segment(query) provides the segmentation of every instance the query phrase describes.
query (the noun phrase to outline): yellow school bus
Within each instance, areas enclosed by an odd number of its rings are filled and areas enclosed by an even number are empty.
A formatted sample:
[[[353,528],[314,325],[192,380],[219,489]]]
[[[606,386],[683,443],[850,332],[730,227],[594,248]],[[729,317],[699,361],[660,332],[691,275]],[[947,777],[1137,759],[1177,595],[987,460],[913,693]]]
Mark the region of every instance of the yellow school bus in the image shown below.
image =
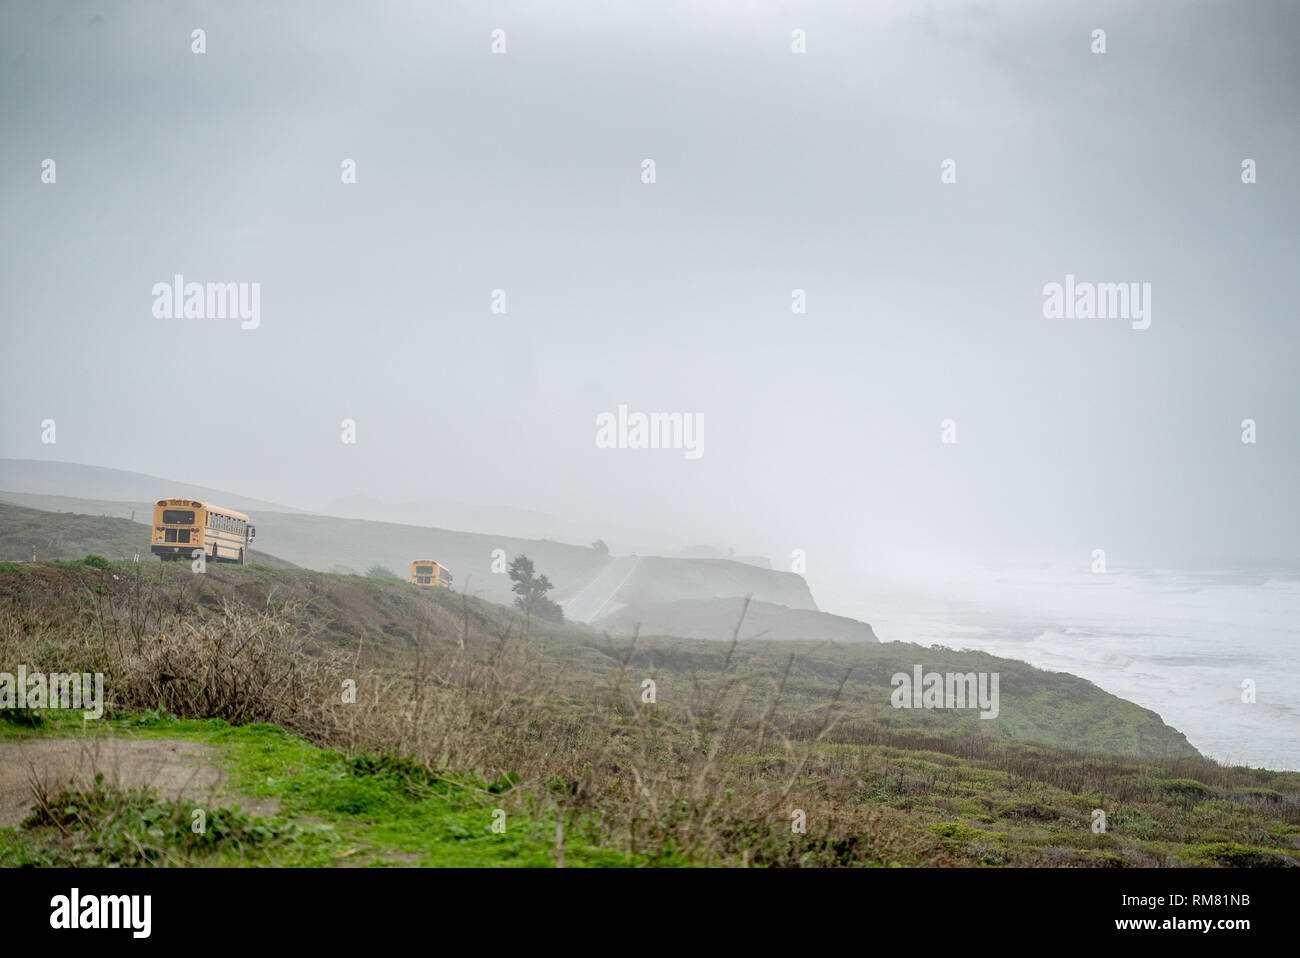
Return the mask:
[[[158,499],[154,509],[151,552],[165,559],[188,559],[194,557],[195,550],[202,550],[208,561],[236,562],[247,565],[249,546],[256,532],[247,515],[232,510],[190,499]]]
[[[413,584],[426,587],[451,587],[453,579],[451,574],[447,568],[432,560],[415,560],[411,562],[409,581]]]

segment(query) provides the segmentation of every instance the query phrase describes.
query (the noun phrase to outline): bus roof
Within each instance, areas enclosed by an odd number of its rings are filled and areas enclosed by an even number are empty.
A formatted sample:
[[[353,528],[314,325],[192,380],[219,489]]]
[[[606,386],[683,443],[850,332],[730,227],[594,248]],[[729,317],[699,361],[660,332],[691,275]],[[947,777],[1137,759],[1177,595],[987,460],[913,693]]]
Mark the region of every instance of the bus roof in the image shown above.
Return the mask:
[[[198,510],[205,509],[210,512],[214,512],[248,522],[249,518],[246,514],[227,508],[189,498],[173,498],[169,499],[161,499],[156,502],[157,507],[180,507]]]

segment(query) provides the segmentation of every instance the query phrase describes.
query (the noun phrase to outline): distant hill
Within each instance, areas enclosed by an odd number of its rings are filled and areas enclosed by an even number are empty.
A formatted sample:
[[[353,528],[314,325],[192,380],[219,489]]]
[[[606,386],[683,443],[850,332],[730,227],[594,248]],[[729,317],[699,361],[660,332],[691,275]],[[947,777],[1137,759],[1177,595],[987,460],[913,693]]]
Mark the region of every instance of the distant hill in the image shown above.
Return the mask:
[[[249,513],[257,529],[257,545],[289,564],[322,571],[362,573],[373,565],[385,566],[404,579],[414,558],[434,559],[452,570],[455,589],[504,605],[515,600],[505,568],[515,556],[526,553],[555,586],[552,598],[562,603],[586,590],[615,559],[599,550],[553,539],[531,539],[410,524],[310,514],[230,492],[111,469],[67,463],[0,459],[0,501],[29,509],[150,522],[154,501],[163,496],[190,495]],[[793,638],[834,637],[843,641],[874,641],[870,626],[820,612],[803,576],[733,559],[643,556],[636,560],[633,574],[610,583],[611,595],[600,597],[599,611],[608,616],[628,607],[643,610],[658,631],[674,634],[719,634],[711,628],[729,613],[726,606],[673,606],[688,600],[740,599],[746,596],[773,608],[764,617],[779,634]],[[60,551],[52,546],[37,554],[47,558],[79,558],[92,549],[78,551],[94,531],[83,524]],[[126,547],[128,540],[147,545],[147,538],[124,536],[121,526],[103,530],[107,542],[117,542],[113,555],[132,555],[140,546]],[[31,558],[22,551],[36,542],[26,539],[4,546],[16,558]],[[804,613],[799,616],[786,615],[775,607]],[[627,616],[610,623],[621,628]]]
[[[554,597],[561,600],[582,589],[612,560],[595,549],[548,540],[533,540],[329,516],[251,510],[259,545],[293,565],[325,571],[352,570],[359,573],[378,563],[405,577],[413,558],[432,558],[452,569],[456,588],[505,605],[513,602],[510,579],[501,569],[516,555],[527,554],[555,586]],[[752,595],[760,600],[807,609],[817,608],[805,581],[792,573],[779,573],[727,560],[642,558],[637,575],[629,580],[611,608],[627,603],[701,597]],[[154,500],[119,502],[0,491],[0,500],[20,507],[128,519],[148,525]],[[48,558],[80,558],[77,553]],[[497,549],[504,553],[504,561],[493,556]],[[221,504],[238,501],[238,497],[226,497]]]
[[[388,567],[404,578],[415,558],[431,558],[448,567],[454,576],[454,588],[498,603],[511,604],[515,598],[504,566],[518,554],[527,554],[539,570],[552,580],[559,598],[583,585],[609,561],[606,556],[590,548],[543,540],[531,540],[410,525],[326,516],[261,512],[254,517],[259,542],[298,565],[325,571],[337,566],[363,571],[376,564]],[[501,571],[493,572],[495,550],[503,552],[495,564]]]
[[[796,609],[817,611],[817,606],[804,578],[794,573],[767,569],[731,559],[644,557],[619,592],[618,601],[626,605],[649,605],[695,599],[753,596],[757,600]]]
[[[78,499],[133,503],[146,502],[150,504],[163,497],[191,497],[248,513],[267,510],[294,512],[294,508],[196,484],[120,470],[68,462],[42,460],[0,459],[0,490],[31,495],[69,497]]]
[[[508,605],[514,600],[510,581],[504,572],[493,572],[495,549],[503,550],[505,559],[494,563],[502,569],[516,554],[527,554],[554,584],[560,596],[586,583],[609,561],[607,557],[589,548],[539,540],[527,540],[365,520],[259,510],[248,512],[257,530],[257,543],[293,565],[325,571],[352,571],[359,574],[374,565],[385,566],[404,579],[415,558],[432,558],[452,569],[455,589]],[[153,501],[116,502],[5,492],[0,492],[0,501],[25,510],[45,509],[120,522],[131,528],[130,517],[147,526],[151,521]],[[86,553],[46,551],[43,558],[80,558]],[[147,531],[134,534],[135,551],[147,543]]]
[[[149,551],[149,527],[126,519],[107,516],[43,511],[0,502],[0,561],[31,561],[34,557],[40,561],[81,559],[93,554],[116,560],[128,560],[139,554],[142,561],[155,561]],[[255,549],[249,552],[249,561],[273,568],[289,568],[292,564]]]
[[[687,599],[674,602],[629,606],[595,620],[592,627],[618,634],[631,634],[635,628],[644,636],[668,635],[694,639],[717,639],[731,635],[745,605],[743,598],[727,598]],[[854,643],[879,641],[870,625],[854,619],[817,611],[790,608],[765,602],[751,601],[744,617],[739,638],[759,637],[765,640],[815,640]]]
[[[772,568],[771,559],[765,556],[738,555],[733,552],[725,553],[718,547],[706,544],[687,547],[673,554],[691,558],[727,558],[734,561],[757,566],[767,569]]]
[[[672,538],[655,529],[612,528],[582,515],[563,517],[507,505],[481,505],[442,499],[392,501],[379,495],[353,495],[321,501],[309,496],[290,505],[254,498],[238,492],[130,471],[62,461],[0,458],[0,490],[28,495],[67,497],[102,502],[151,502],[165,495],[190,496],[247,512],[310,513],[410,525],[474,531],[488,530],[522,540],[556,539],[584,545],[599,537],[611,543],[621,540],[646,543]],[[676,547],[664,544],[659,551],[675,552]]]
[[[326,501],[316,512],[335,516],[384,522],[400,522],[412,525],[467,530],[491,529],[516,538],[528,539],[561,538],[572,539],[578,533],[555,516],[530,510],[498,506],[485,506],[438,499],[415,501],[388,502],[367,496],[349,496]]]

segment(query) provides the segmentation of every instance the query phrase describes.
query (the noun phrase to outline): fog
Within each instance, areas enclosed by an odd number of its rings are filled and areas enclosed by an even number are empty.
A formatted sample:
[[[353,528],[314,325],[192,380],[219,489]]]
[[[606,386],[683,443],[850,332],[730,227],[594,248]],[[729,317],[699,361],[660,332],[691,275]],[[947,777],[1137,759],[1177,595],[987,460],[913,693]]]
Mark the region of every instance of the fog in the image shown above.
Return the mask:
[[[1097,548],[1116,566],[1290,564],[1297,559],[1300,446],[1295,298],[1298,8],[1274,3],[564,4],[158,5],[9,2],[0,7],[0,301],[4,324],[0,456],[88,463],[181,479],[303,508],[448,500],[553,516],[556,536],[604,536],[619,552],[716,544],[787,567],[792,549],[804,549],[813,586],[869,575],[927,576],[965,562],[1063,562],[1084,569]],[[1118,318],[1045,318],[1044,286],[1078,282],[1151,284],[1149,328]],[[673,449],[599,448],[596,420],[620,408],[699,417],[700,456]],[[155,283],[260,283],[259,319],[157,317]],[[206,53],[191,52],[193,29],[206,30]],[[792,53],[792,30],[805,30],[807,53]],[[792,312],[792,290],[805,290],[807,312]],[[1242,443],[1243,419],[1256,422],[1257,442]],[[1257,183],[1241,182],[1246,158],[1257,163]],[[1106,53],[1091,52],[1096,28],[1106,30]],[[56,160],[56,182],[41,182],[46,158]],[[42,442],[44,420],[57,423],[57,442]]]

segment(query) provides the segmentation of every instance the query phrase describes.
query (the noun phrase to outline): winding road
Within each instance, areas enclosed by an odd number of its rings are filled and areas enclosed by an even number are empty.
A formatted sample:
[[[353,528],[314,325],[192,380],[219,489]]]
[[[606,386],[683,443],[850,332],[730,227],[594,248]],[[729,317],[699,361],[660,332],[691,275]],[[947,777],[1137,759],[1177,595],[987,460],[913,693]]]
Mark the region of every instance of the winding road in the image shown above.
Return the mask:
[[[613,610],[613,602],[619,591],[632,575],[640,561],[638,556],[615,557],[589,582],[571,597],[560,603],[567,619],[590,624],[604,614]]]

